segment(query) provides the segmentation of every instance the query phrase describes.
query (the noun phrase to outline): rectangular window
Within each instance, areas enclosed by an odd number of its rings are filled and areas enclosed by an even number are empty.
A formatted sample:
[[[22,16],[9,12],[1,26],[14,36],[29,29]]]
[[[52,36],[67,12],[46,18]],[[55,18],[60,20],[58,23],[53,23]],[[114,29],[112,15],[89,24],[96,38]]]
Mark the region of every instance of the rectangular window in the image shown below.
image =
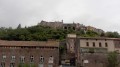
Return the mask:
[[[6,55],[3,55],[2,58],[2,62],[5,62],[6,58]]]
[[[15,62],[15,56],[12,56],[11,58],[11,62]]]
[[[43,63],[44,61],[44,57],[42,55],[40,58],[40,63]]]
[[[101,43],[99,43],[99,47],[102,47]]]
[[[93,47],[95,47],[95,42],[93,42]]]
[[[48,67],[53,67],[53,65],[49,64]]]
[[[5,62],[2,62],[1,65],[1,67],[5,67]]]
[[[34,57],[32,56],[30,56],[30,61],[31,63],[34,62]]]
[[[10,63],[10,67],[15,67],[15,63]]]
[[[39,64],[39,67],[44,67],[44,65],[43,64]]]
[[[86,42],[86,46],[89,46],[89,42]]]
[[[25,62],[25,56],[21,56],[20,58],[20,62],[23,63]]]
[[[50,55],[48,63],[53,63],[53,57],[51,56]]]
[[[105,47],[108,47],[108,45],[109,44],[105,43]]]

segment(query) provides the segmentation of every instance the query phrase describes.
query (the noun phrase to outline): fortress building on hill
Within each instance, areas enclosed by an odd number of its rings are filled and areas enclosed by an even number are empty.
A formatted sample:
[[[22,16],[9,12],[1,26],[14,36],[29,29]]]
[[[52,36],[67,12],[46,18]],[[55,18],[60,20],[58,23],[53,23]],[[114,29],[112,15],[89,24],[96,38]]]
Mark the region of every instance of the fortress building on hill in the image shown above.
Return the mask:
[[[38,25],[51,27],[51,28],[55,29],[59,29],[70,30],[70,29],[73,30],[77,31],[84,30],[85,31],[90,30],[96,32],[100,34],[104,32],[102,29],[98,29],[94,27],[90,26],[86,26],[82,24],[78,23],[73,23],[75,22],[71,23],[64,23],[62,19],[62,21],[57,21],[51,22],[43,21],[43,20],[39,23],[38,24]]]

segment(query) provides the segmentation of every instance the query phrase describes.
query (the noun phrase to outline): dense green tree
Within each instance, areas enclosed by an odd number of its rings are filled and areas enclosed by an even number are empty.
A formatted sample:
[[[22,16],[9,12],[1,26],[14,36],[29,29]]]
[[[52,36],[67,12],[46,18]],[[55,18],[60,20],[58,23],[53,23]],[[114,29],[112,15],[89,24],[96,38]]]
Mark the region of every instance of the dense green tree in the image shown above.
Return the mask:
[[[100,35],[96,32],[89,30],[87,31],[86,32],[84,36],[85,37],[99,37]]]
[[[72,34],[70,33],[75,34],[79,35],[77,36],[86,37],[98,37],[106,35],[104,36],[108,37],[113,37],[117,38],[120,37],[120,35],[116,32],[108,32],[103,35],[101,35],[93,31],[88,30],[88,31],[81,30],[77,31],[76,31],[72,29],[65,30],[63,29],[54,29],[50,27],[37,25],[28,27],[21,28],[21,24],[20,23],[16,29],[12,29],[11,27],[9,28],[1,27],[0,30],[0,39],[5,40],[15,40],[30,41],[48,41],[46,40],[51,39],[64,40],[66,38],[67,34]]]
[[[118,53],[116,52],[110,52],[108,55],[108,67],[119,67],[119,63],[120,63],[118,59]]]
[[[119,38],[120,36],[118,32],[106,32],[105,35],[107,37],[115,38]]]
[[[101,37],[105,37],[105,33],[103,31],[100,35]]]
[[[17,28],[18,29],[22,28],[21,27],[21,24],[19,24]]]

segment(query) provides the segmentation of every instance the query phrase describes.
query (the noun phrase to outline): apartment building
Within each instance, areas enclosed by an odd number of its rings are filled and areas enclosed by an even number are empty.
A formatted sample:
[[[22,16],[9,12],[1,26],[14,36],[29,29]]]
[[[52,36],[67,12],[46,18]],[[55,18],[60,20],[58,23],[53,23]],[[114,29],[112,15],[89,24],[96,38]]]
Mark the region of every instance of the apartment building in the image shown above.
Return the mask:
[[[41,42],[37,41],[0,41],[0,67],[26,67],[24,66],[33,67],[58,67],[59,63],[59,42],[55,41],[45,41]]]

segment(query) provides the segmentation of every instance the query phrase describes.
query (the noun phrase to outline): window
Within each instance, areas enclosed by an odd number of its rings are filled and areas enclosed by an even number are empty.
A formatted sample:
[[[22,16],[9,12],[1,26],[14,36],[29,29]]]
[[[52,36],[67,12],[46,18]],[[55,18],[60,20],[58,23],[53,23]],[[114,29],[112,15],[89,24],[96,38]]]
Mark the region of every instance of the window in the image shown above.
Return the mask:
[[[86,42],[86,46],[89,46],[89,42]]]
[[[119,50],[115,50],[115,51],[119,53]]]
[[[73,30],[75,30],[75,27],[73,27]]]
[[[7,55],[3,55],[2,58],[2,62],[5,62],[6,56]]]
[[[1,65],[1,67],[5,67],[5,62],[2,62]]]
[[[34,62],[34,57],[32,56],[30,56],[30,61],[31,63]]]
[[[40,63],[43,63],[44,61],[44,57],[42,55],[40,58]]]
[[[102,47],[101,43],[99,41],[99,47]]]
[[[68,27],[68,29],[71,29],[71,27]]]
[[[15,67],[15,63],[10,63],[10,67]]]
[[[20,58],[20,62],[23,63],[25,62],[25,56],[21,56]]]
[[[44,65],[43,64],[39,64],[39,66],[37,67],[44,67]]]
[[[53,63],[53,57],[51,56],[50,55],[48,63]]]
[[[53,65],[51,64],[49,64],[48,67],[53,67]]]
[[[109,44],[105,43],[105,47],[108,47],[108,45]]]
[[[15,62],[15,56],[12,56],[11,58],[11,62]]]
[[[95,47],[95,42],[93,42],[93,47]]]
[[[67,29],[67,27],[64,27],[64,29]]]

